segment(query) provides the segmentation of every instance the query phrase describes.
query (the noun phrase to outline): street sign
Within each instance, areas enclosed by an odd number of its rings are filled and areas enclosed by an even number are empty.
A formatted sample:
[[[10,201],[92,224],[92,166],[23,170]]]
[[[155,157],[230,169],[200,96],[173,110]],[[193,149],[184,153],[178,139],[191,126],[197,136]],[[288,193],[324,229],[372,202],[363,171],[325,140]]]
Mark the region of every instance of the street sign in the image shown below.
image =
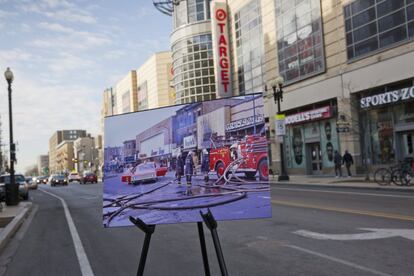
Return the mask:
[[[285,119],[285,115],[283,114],[278,114],[276,115],[275,116],[275,122],[276,126],[275,127],[276,131],[276,135],[279,136],[285,136],[286,134]]]

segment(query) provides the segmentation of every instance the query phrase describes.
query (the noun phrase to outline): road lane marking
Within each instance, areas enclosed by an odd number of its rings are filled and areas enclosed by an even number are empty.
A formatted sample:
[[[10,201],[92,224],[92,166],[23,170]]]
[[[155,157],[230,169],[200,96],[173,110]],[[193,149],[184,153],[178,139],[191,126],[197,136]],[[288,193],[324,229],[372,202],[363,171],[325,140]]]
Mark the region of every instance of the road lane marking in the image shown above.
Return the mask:
[[[369,196],[385,197],[398,198],[403,198],[414,199],[414,196],[400,195],[385,194],[373,193],[361,193],[355,192],[337,191],[317,190],[311,189],[291,188],[273,187],[270,189],[275,190],[284,190],[295,191],[314,192],[326,193],[339,194],[358,195]]]
[[[414,217],[410,216],[394,214],[378,212],[352,209],[341,208],[337,207],[330,207],[308,204],[298,203],[294,202],[286,201],[271,200],[272,203],[277,205],[281,205],[295,207],[311,209],[315,209],[327,211],[338,212],[352,214],[370,216],[384,218],[388,219],[392,219],[408,221],[414,221]]]
[[[325,259],[345,265],[356,269],[368,272],[375,275],[384,276],[392,276],[389,274],[385,273],[369,268],[360,265],[347,261],[334,257],[317,252],[297,246],[293,245],[286,244],[282,246],[284,246],[290,248],[319,257]]]
[[[359,228],[359,230],[368,231],[370,232],[351,234],[325,234],[304,230],[299,230],[292,233],[305,237],[320,240],[338,240],[342,241],[359,240],[371,240],[388,238],[397,237],[401,237],[412,240],[414,241],[414,229],[388,229],[366,228]]]
[[[83,276],[92,276],[94,275],[89,262],[88,258],[84,249],[80,238],[78,232],[74,223],[68,207],[64,199],[50,192],[40,189],[43,192],[47,194],[60,200],[63,206],[65,214],[73,241],[75,248],[76,253],[80,267],[81,272]]]

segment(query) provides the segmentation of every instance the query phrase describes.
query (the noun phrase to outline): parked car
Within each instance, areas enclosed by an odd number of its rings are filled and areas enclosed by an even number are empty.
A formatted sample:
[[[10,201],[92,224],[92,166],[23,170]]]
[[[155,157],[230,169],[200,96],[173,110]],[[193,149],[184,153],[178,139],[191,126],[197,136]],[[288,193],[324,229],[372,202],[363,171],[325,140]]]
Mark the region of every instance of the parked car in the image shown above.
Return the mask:
[[[68,185],[68,182],[65,176],[66,175],[53,175],[51,178],[51,182],[50,180],[51,186],[62,185]]]
[[[29,197],[29,187],[23,174],[15,174],[15,181],[19,186],[19,195],[23,200],[27,200]],[[1,187],[0,192],[0,196],[3,200],[5,197],[5,185],[9,183],[10,183],[10,176],[9,174],[5,174],[0,176],[0,183]]]
[[[81,182],[81,178],[79,174],[76,172],[71,172],[68,177],[68,181],[69,183],[74,181]]]
[[[47,184],[48,180],[48,176],[40,176],[38,177],[37,177],[35,182],[38,184]]]
[[[95,174],[91,172],[85,172],[83,175],[82,182],[80,182],[84,184],[89,183],[96,183],[98,182],[96,174]]]
[[[156,182],[157,180],[157,173],[156,166],[154,162],[146,162],[148,163],[143,163],[133,167],[126,172],[121,178],[121,181],[130,184],[137,184],[141,182]]]

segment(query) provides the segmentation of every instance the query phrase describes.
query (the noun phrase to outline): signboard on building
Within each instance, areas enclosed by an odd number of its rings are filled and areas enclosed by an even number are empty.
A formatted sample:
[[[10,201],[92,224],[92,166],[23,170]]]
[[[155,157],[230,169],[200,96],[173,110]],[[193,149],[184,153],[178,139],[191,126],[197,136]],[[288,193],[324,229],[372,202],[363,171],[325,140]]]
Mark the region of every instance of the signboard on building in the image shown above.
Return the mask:
[[[296,124],[301,123],[318,120],[330,118],[332,115],[331,108],[330,106],[327,106],[323,107],[295,114],[287,116],[286,117],[285,121],[286,125]]]
[[[230,46],[228,26],[228,14],[226,0],[216,0],[211,2],[211,9],[212,37],[214,61],[216,85],[217,98],[232,96],[230,56]]]
[[[284,136],[286,135],[285,120],[285,115],[283,114],[279,114],[275,115],[275,121],[276,126],[275,128],[277,137],[278,136]]]
[[[387,92],[379,94],[361,98],[360,102],[360,106],[362,109],[366,108],[379,106],[392,103],[395,103],[412,99],[414,99],[414,86],[410,87],[397,90]]]
[[[255,123],[257,124],[261,124],[264,123],[264,118],[263,114],[258,114],[260,115],[256,115],[256,119],[255,122],[254,121],[252,116],[238,120],[232,122],[227,124],[225,129],[227,130],[225,131],[232,131],[240,129],[244,129],[244,128],[252,126]]]
[[[195,136],[193,135],[189,135],[191,136],[184,137],[183,140],[183,148],[186,149],[195,148],[197,146],[197,142]]]

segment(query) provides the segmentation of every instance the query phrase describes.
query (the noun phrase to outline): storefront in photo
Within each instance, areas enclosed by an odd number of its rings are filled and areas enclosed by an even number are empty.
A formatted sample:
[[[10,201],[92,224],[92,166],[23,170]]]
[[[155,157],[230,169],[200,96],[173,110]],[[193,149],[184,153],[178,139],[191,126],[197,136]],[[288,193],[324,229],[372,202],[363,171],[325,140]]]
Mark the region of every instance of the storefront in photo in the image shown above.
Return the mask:
[[[314,105],[295,112],[287,112],[285,121],[286,125],[286,135],[284,139],[284,145],[286,166],[290,174],[311,174],[315,175],[330,174],[334,174],[334,151],[339,149],[339,138],[336,129],[336,100],[330,101]]]
[[[359,114],[361,130],[361,145],[363,157],[367,164],[371,164],[375,166],[384,166],[391,165],[404,160],[414,158],[414,80],[408,80],[359,93],[357,97],[358,99],[360,113]]]

